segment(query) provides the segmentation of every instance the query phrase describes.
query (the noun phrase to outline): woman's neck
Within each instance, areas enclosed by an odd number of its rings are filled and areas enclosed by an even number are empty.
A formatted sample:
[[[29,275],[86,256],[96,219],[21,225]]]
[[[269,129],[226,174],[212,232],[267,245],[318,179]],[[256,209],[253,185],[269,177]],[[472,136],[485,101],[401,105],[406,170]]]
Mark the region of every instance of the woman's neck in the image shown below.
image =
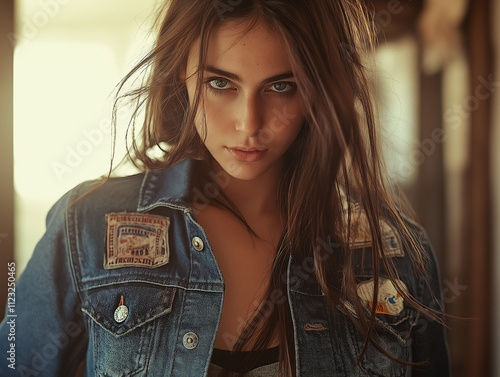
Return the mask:
[[[277,201],[277,194],[282,170],[282,166],[274,166],[256,179],[250,180],[243,180],[234,178],[225,173],[219,165],[215,163],[214,170],[226,174],[228,178],[224,185],[220,188],[235,205],[247,221],[258,220],[260,217],[273,215],[279,217],[280,213],[279,204]]]

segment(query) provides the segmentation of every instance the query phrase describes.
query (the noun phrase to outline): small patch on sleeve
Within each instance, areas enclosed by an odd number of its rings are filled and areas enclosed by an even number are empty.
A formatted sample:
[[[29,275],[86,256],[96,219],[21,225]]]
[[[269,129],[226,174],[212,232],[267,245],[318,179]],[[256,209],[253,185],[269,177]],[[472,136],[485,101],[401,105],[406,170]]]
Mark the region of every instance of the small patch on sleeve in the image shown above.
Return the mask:
[[[104,261],[104,269],[113,269],[125,267],[136,267],[155,268],[168,264],[169,258],[168,231],[170,223],[170,218],[156,215],[137,213],[124,212],[122,213],[110,213],[106,215],[106,249]]]

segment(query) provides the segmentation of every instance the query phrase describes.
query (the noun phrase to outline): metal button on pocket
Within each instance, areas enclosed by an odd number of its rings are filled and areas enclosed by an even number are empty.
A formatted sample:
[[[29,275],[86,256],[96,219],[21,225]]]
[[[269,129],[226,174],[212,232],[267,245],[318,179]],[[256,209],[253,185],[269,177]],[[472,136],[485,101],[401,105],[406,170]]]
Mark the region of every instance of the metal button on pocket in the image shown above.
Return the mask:
[[[202,251],[204,247],[204,244],[201,238],[198,237],[194,237],[192,240],[192,244],[195,250],[198,251]]]
[[[183,344],[186,349],[193,349],[197,346],[199,341],[198,338],[197,334],[193,332],[189,332],[185,334],[183,338]]]
[[[117,323],[121,323],[125,321],[128,315],[128,307],[124,305],[124,298],[125,297],[121,296],[120,302],[114,313],[114,318]]]

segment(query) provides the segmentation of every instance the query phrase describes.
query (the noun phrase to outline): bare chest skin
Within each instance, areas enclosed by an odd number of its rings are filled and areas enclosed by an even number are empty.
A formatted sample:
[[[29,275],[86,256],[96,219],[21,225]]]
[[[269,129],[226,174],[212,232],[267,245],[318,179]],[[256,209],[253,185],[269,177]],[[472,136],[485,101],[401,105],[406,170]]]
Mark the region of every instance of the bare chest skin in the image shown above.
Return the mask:
[[[270,280],[272,265],[281,233],[281,225],[275,216],[261,216],[255,221],[247,220],[251,226],[262,239],[252,238],[246,227],[235,216],[224,210],[210,206],[207,206],[196,215],[196,219],[205,230],[224,278],[225,284],[225,291],[222,314],[218,331],[215,342],[215,348],[232,350],[245,325],[252,317],[252,313],[258,306],[262,300]],[[278,345],[276,338],[269,347]],[[251,349],[251,343],[243,349]]]

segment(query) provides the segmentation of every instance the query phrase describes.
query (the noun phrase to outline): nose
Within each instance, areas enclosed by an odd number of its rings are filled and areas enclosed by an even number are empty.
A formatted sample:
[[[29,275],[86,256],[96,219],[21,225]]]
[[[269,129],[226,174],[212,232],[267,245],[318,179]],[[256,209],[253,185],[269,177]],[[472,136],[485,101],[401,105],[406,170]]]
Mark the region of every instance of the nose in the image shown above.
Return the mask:
[[[263,105],[257,95],[249,95],[245,96],[242,96],[241,100],[236,110],[238,112],[235,114],[236,120],[236,130],[248,137],[256,137],[263,126],[263,118],[262,114],[263,110]]]

